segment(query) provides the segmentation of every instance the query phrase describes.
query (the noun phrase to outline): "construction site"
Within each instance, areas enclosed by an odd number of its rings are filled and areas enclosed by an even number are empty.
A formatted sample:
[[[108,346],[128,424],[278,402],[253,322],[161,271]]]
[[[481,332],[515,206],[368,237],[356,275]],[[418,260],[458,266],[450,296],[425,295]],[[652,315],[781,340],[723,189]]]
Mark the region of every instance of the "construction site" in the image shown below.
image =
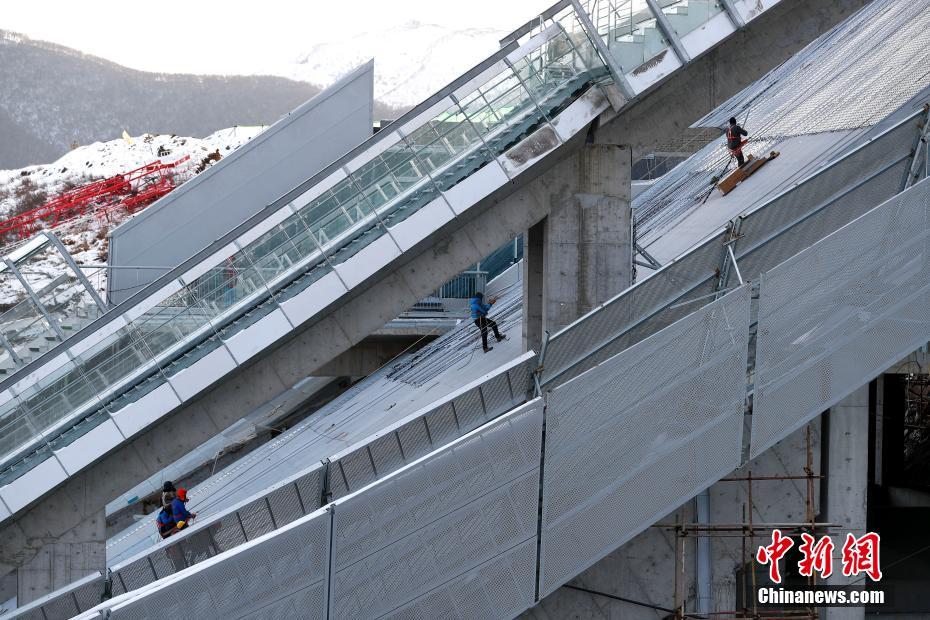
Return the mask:
[[[754,619],[930,619],[930,432],[930,0],[561,0],[505,37],[485,60],[396,120],[373,119],[375,63],[367,63],[221,158],[170,157],[65,191],[0,223],[4,255],[0,274],[0,583],[2,619],[297,618]],[[77,254],[67,234],[90,220],[105,222],[105,252]],[[189,512],[164,538],[160,511],[177,486]]]

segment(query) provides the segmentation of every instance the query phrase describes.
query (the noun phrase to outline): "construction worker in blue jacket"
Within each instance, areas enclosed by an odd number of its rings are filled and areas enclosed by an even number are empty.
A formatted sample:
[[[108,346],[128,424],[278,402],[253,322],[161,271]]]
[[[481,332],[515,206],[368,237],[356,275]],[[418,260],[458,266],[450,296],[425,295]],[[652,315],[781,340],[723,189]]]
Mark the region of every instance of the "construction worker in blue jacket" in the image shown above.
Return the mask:
[[[487,336],[488,328],[492,329],[496,339],[499,342],[506,339],[506,336],[501,335],[498,329],[497,323],[486,316],[497,299],[492,297],[488,304],[484,303],[484,294],[478,291],[470,300],[471,315],[475,324],[479,329],[481,333],[484,353],[486,353],[494,348],[488,346]]]
[[[156,525],[159,533],[162,539],[167,538],[177,532],[176,525],[170,510],[170,506],[163,506],[160,511],[156,519]]]

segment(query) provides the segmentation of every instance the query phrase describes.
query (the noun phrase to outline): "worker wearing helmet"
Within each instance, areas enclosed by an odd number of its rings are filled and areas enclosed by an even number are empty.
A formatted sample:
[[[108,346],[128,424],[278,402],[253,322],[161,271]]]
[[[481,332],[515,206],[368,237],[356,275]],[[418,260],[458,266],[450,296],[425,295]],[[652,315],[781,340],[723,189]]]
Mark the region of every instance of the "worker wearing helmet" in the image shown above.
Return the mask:
[[[741,137],[748,136],[748,132],[738,125],[736,118],[730,118],[726,133],[728,150],[729,149],[732,156],[736,158],[739,167],[744,166],[745,160],[742,149],[746,142]]]
[[[181,530],[189,526],[190,520],[196,518],[196,514],[188,511],[185,505],[188,500],[186,489],[181,488],[177,490],[177,497],[172,501],[171,506],[172,517],[176,526],[177,530]]]

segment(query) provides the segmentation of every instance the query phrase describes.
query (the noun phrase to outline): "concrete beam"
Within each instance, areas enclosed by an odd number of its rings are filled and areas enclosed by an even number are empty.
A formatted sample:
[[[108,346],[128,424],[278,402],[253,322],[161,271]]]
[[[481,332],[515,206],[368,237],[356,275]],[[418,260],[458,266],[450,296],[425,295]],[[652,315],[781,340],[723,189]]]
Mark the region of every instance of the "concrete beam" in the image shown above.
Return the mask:
[[[371,336],[336,357],[315,371],[313,375],[324,377],[363,377],[371,374],[390,362],[399,355],[417,350],[436,338],[438,334],[434,333],[430,335],[396,336]]]

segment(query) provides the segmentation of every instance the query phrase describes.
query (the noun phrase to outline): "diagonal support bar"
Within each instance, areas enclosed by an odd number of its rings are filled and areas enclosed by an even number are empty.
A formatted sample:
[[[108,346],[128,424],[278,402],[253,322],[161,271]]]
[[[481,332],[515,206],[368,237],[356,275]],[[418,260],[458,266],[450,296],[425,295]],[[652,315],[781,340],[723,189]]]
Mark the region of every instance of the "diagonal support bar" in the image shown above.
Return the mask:
[[[622,95],[628,100],[634,97],[635,93],[627,80],[623,71],[598,33],[597,30],[590,17],[582,6],[580,0],[570,0],[578,19],[589,38],[602,58]]]
[[[648,263],[648,265],[643,265],[657,270],[662,268],[662,265],[641,246],[637,243],[635,243],[635,249]]]
[[[691,60],[690,56],[685,49],[678,34],[656,0],[646,0],[646,3],[656,19],[658,27],[662,33],[669,42],[675,53],[683,64],[687,64]]]
[[[102,312],[106,312],[108,308],[105,303],[94,288],[83,272],[75,262],[70,254],[58,237],[50,231],[45,230],[41,232],[55,247],[78,278],[98,307]]]

